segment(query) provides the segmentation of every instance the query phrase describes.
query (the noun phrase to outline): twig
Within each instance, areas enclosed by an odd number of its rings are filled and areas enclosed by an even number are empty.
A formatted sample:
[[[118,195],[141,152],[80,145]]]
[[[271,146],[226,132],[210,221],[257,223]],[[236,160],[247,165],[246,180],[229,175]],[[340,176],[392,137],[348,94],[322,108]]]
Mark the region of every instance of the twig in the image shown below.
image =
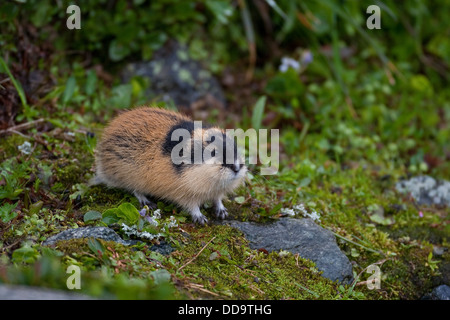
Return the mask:
[[[36,120],[35,120],[25,123],[10,127],[6,129],[0,131],[0,135],[2,135],[8,133],[12,133],[21,134],[17,131],[28,129],[36,125],[37,124],[45,121],[45,119],[41,118]]]
[[[216,237],[215,235],[208,243],[206,243],[204,247],[192,258],[182,266],[178,269],[177,268],[177,272],[178,272],[189,264],[193,262],[201,253]]]
[[[373,281],[371,280],[365,280],[367,281],[362,281],[355,284],[355,286],[365,285],[373,283]]]
[[[209,290],[205,289],[203,285],[194,283],[190,283],[186,285],[186,286],[192,289],[202,291],[208,294],[214,295],[215,296],[220,297],[220,295]]]
[[[10,78],[8,77],[2,80],[0,80],[0,85],[6,82],[10,81]]]
[[[356,286],[354,285],[358,285],[356,281],[359,279],[360,275],[372,265],[377,265],[382,264],[388,260],[389,260],[388,257],[387,259],[383,259],[374,263],[371,264],[362,270],[357,276],[352,283],[351,286],[353,288]]]

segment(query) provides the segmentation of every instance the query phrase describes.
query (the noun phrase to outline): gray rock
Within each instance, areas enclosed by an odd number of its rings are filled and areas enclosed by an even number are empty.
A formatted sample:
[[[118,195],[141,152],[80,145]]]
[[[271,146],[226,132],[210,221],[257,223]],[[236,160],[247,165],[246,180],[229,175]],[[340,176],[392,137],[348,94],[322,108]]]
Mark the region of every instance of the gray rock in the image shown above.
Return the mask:
[[[434,245],[433,248],[433,255],[436,256],[442,256],[445,252],[446,250],[447,252],[447,248]]]
[[[125,245],[133,245],[138,243],[138,240],[125,240],[120,237],[115,231],[109,228],[105,227],[81,227],[83,228],[72,229],[66,230],[45,240],[42,245],[47,246],[51,246],[55,245],[57,241],[74,239],[85,238],[92,238],[101,239],[107,241],[113,241]],[[149,249],[164,255],[168,255],[175,250],[170,244],[163,240],[158,244],[152,245]]]
[[[317,225],[310,219],[282,218],[273,223],[265,224],[259,224],[251,222],[227,221],[226,223],[241,230],[250,242],[250,247],[253,249],[263,248],[269,251],[273,251],[286,250],[299,255],[314,262],[319,270],[323,272],[323,276],[334,281],[337,280],[342,283],[349,283],[353,280],[352,265],[346,256],[342,253],[337,245],[334,235],[329,231]]]
[[[433,291],[429,294],[426,295],[422,298],[425,300],[450,300],[450,287],[447,285],[441,285],[433,289]]]
[[[94,299],[88,296],[76,293],[68,292],[60,290],[56,290],[44,288],[23,286],[13,285],[0,285],[0,300],[87,300]]]
[[[124,245],[132,245],[138,242],[134,240],[124,240],[113,230],[109,228],[105,227],[81,227],[83,228],[70,229],[63,231],[60,233],[49,238],[43,242],[43,245],[48,246],[55,245],[56,242],[62,240],[66,240],[84,238],[92,238],[101,239],[107,241],[112,241],[120,243]]]
[[[397,191],[406,194],[410,194],[415,200],[419,205],[441,205],[450,206],[450,182],[443,180],[439,181],[429,176],[418,176],[412,178],[408,180],[404,180],[397,182],[395,187]]]
[[[189,108],[198,107],[205,105],[225,107],[225,97],[219,83],[209,71],[203,68],[199,62],[192,60],[186,47],[174,41],[170,41],[164,46],[155,52],[151,60],[147,61],[137,62],[128,64],[121,72],[121,76],[122,82],[127,83],[135,76],[139,76],[149,80],[150,87],[145,91],[147,98],[152,99],[158,98],[167,102],[174,101],[177,106]]]
[[[151,245],[153,246],[149,247],[149,250],[157,252],[163,255],[168,255],[175,250],[169,243],[163,240],[159,244]]]

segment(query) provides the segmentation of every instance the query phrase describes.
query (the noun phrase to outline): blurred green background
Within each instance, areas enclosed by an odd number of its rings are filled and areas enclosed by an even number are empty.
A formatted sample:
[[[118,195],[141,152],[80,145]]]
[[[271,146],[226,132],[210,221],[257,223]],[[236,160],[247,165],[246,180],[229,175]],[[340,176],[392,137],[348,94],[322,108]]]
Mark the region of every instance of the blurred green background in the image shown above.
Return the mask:
[[[234,76],[225,88],[231,111],[239,116],[240,125],[244,125],[258,96],[265,95],[269,98],[264,125],[282,128],[284,150],[289,156],[299,150],[303,136],[296,133],[307,125],[308,138],[320,149],[335,159],[370,159],[405,164],[413,171],[432,170],[439,164],[436,174],[448,176],[449,96],[448,84],[450,51],[449,28],[445,22],[449,7],[448,1],[410,1],[406,3],[393,1],[221,1],[138,1],[113,0],[79,2],[81,9],[81,30],[68,30],[66,26],[68,1],[23,1],[3,1],[0,6],[1,28],[0,42],[2,56],[23,89],[26,100],[15,100],[9,124],[55,112],[71,111],[88,116],[87,120],[102,119],[111,110],[149,103],[142,93],[147,83],[134,79],[129,84],[120,84],[116,73],[126,62],[147,60],[171,38],[187,45],[191,58],[200,61],[204,67],[224,82],[227,74]],[[381,8],[381,29],[366,29],[367,7],[375,3]],[[301,61],[305,54],[310,54],[311,64],[301,62],[300,70],[278,71],[283,56]]]
[[[98,133],[108,120],[121,110],[143,104],[172,108],[181,107],[160,97],[150,98],[145,94],[152,81],[138,76],[122,83],[119,72],[130,62],[151,60],[173,40],[187,48],[186,54],[217,80],[224,92],[226,106],[223,110],[207,103],[202,109],[184,108],[187,113],[227,127],[280,128],[280,173],[269,177],[254,176],[247,190],[240,193],[236,201],[244,212],[249,198],[257,201],[243,217],[250,220],[276,218],[282,207],[289,207],[300,201],[323,213],[322,224],[358,242],[361,237],[372,252],[340,245],[360,265],[377,261],[374,250],[396,251],[398,257],[385,272],[389,286],[380,296],[366,292],[370,298],[416,298],[431,287],[431,282],[403,282],[396,272],[413,272],[407,268],[411,243],[391,241],[388,235],[409,236],[420,241],[420,252],[411,256],[418,260],[416,274],[434,274],[436,261],[432,260],[430,240],[436,231],[441,245],[448,245],[448,209],[424,209],[394,193],[394,183],[402,178],[425,174],[442,179],[450,179],[450,71],[450,25],[448,21],[450,2],[445,0],[377,1],[330,0],[316,1],[266,0],[156,1],[136,0],[58,1],[44,0],[1,0],[0,5],[0,151],[2,179],[0,185],[0,227],[2,263],[16,266],[6,282],[60,287],[64,274],[52,271],[52,259],[58,255],[40,247],[39,243],[49,235],[68,226],[82,226],[82,215],[97,206],[97,200],[88,189],[87,182],[91,177],[95,139],[89,132]],[[159,293],[147,292],[147,280],[128,285],[124,276],[110,282],[101,278],[93,282],[90,293],[100,296],[104,285],[109,294],[143,298],[168,297],[167,288]],[[81,30],[69,30],[66,26],[68,5],[76,3],[81,8]],[[381,8],[381,29],[368,30],[366,7],[374,4]],[[38,280],[21,268],[38,260],[45,264],[47,274]],[[392,217],[375,221],[367,214],[380,206]],[[30,141],[30,154],[19,151],[26,141]],[[89,258],[77,262],[95,270]],[[129,253],[129,259],[139,261],[142,256]],[[135,265],[129,275],[141,276]],[[408,233],[409,228],[421,231],[415,236]],[[108,206],[120,204],[120,199],[107,202]],[[62,262],[73,263],[73,257]]]

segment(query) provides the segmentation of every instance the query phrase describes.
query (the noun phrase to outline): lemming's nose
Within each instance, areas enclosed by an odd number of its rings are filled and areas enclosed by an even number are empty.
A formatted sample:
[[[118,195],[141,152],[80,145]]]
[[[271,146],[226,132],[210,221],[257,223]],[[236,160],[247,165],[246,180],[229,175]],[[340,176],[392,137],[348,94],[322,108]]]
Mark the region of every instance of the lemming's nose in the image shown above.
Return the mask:
[[[243,164],[235,163],[233,167],[233,171],[236,173],[238,173],[243,166]]]

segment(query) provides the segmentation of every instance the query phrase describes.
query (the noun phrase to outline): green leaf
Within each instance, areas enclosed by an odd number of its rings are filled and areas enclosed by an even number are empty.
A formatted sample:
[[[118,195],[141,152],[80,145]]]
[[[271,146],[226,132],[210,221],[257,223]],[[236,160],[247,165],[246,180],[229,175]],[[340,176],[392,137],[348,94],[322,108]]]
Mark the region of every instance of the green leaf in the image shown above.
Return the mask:
[[[311,182],[311,179],[308,177],[306,177],[302,179],[299,183],[298,187],[304,187],[308,186]]]
[[[367,208],[369,215],[370,220],[378,224],[383,225],[391,225],[395,222],[393,218],[391,217],[385,217],[384,212],[384,210],[382,206],[377,204],[372,204],[367,207]]]
[[[260,129],[262,126],[262,122],[264,111],[266,100],[266,96],[261,96],[258,100],[255,105],[253,112],[252,119],[252,127],[256,130]]]
[[[208,8],[216,17],[219,22],[223,24],[227,24],[229,22],[229,18],[231,17],[233,13],[233,9],[232,5],[228,2],[224,1],[210,0],[205,2],[205,4]]]
[[[94,70],[89,70],[87,74],[87,77],[85,87],[85,91],[88,96],[92,96],[96,91],[97,85],[97,78],[96,74]]]
[[[270,210],[269,215],[273,215],[279,212],[283,205],[282,203],[279,203]]]
[[[36,249],[29,247],[23,247],[18,249],[17,249],[13,252],[12,257],[12,262],[17,263],[32,263],[39,257],[39,253]]]
[[[114,107],[119,108],[127,108],[130,106],[132,97],[132,91],[133,89],[131,84],[124,84],[116,86],[112,89],[111,96],[108,100],[108,104],[109,104]]]
[[[138,221],[140,217],[139,211],[130,203],[123,203],[117,208],[121,211],[119,216],[125,219],[128,223],[132,224],[136,224]]]
[[[160,261],[158,262],[163,262],[165,260],[165,256],[160,253],[155,251],[151,251],[149,254],[149,258],[153,260]]]
[[[241,204],[245,202],[245,197],[241,196],[237,197],[234,199],[236,203]]]
[[[43,205],[43,201],[39,201],[30,205],[29,209],[29,213],[30,215],[39,213],[39,212],[41,209]]]
[[[69,102],[73,95],[75,91],[76,85],[76,79],[73,76],[69,77],[66,83],[64,93],[63,91],[62,101],[63,105],[66,105],[68,101]]]
[[[130,53],[130,51],[129,47],[118,43],[117,40],[113,40],[110,44],[108,53],[111,60],[116,62],[121,60],[125,57]]]
[[[92,210],[87,212],[86,212],[84,216],[84,222],[93,221],[102,219],[102,215],[101,213],[97,211]]]
[[[120,217],[120,210],[117,208],[113,208],[105,211],[102,215],[102,220],[105,224],[109,225],[119,222],[121,218]]]
[[[305,90],[305,87],[300,78],[296,70],[289,67],[287,71],[278,73],[278,74],[268,81],[267,85],[265,90],[269,96],[281,101],[290,101],[294,98],[300,98],[303,94]]]
[[[18,203],[13,204],[5,203],[4,205],[0,207],[0,219],[5,223],[9,222],[17,216],[17,212],[12,211],[16,208],[16,207]]]
[[[5,72],[9,75],[8,76],[13,84],[17,91],[23,107],[28,107],[25,94],[23,89],[21,85],[14,77],[10,71],[6,63],[0,55],[0,64]]]
[[[104,246],[96,239],[94,238],[90,238],[87,243],[89,248],[90,248],[93,253],[98,254],[103,254],[105,250]]]
[[[395,222],[394,221],[391,217],[386,217],[376,214],[369,216],[370,220],[378,224],[383,225],[391,225]]]
[[[171,277],[171,275],[167,270],[163,269],[160,269],[150,272],[150,274],[153,278],[156,285],[159,285],[163,283],[167,283],[170,281]]]

